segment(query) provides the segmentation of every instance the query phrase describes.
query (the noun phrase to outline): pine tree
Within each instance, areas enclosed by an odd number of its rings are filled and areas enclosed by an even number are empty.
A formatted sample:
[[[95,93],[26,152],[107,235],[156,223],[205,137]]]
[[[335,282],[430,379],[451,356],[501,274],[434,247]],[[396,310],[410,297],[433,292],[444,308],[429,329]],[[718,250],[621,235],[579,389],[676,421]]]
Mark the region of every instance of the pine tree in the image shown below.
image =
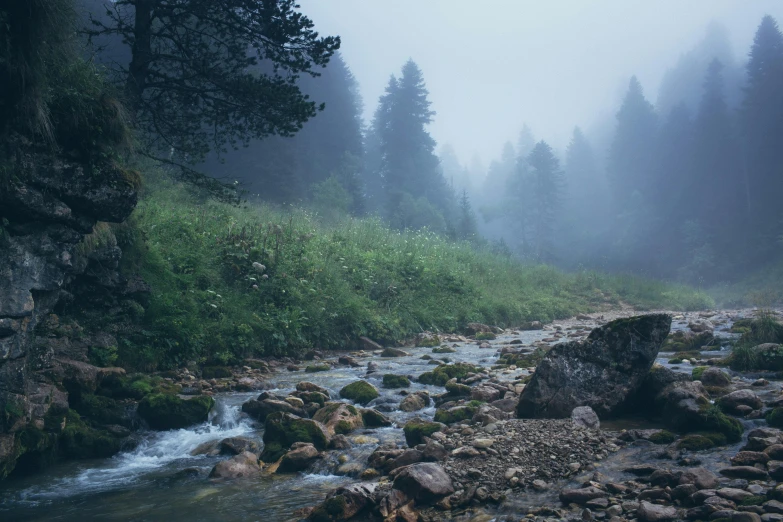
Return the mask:
[[[608,160],[608,173],[618,209],[628,206],[632,194],[637,190],[644,196],[654,182],[651,166],[653,161],[654,148],[657,126],[657,116],[653,107],[645,98],[641,85],[635,76],[630,79],[628,91],[617,115],[617,125]]]
[[[466,240],[474,240],[477,236],[477,231],[476,218],[474,213],[466,190],[463,190],[459,202],[459,210],[458,219],[456,227],[456,234],[459,239]]]
[[[553,257],[553,244],[556,222],[557,211],[561,200],[560,193],[562,186],[562,174],[559,163],[551,147],[545,141],[539,141],[526,159],[530,170],[523,174],[527,191],[526,226],[530,243],[528,251],[537,261],[551,261]]]
[[[426,129],[433,116],[422,72],[413,61],[409,60],[403,67],[401,78],[391,77],[384,94],[380,100],[374,124],[379,137],[381,165],[380,170],[387,199],[387,214],[395,226],[404,227],[409,220],[400,214],[407,208],[412,208],[408,196],[414,195],[427,201],[439,212],[449,214],[454,200],[453,195],[441,172],[438,157],[434,154],[435,142]]]
[[[781,212],[780,197],[783,192],[783,119],[783,37],[774,18],[765,15],[758,27],[747,63],[747,85],[741,113],[744,142],[744,165],[746,192],[746,205],[752,216],[754,227],[764,235],[771,233],[778,224]],[[759,243],[774,244],[774,239],[761,237]]]

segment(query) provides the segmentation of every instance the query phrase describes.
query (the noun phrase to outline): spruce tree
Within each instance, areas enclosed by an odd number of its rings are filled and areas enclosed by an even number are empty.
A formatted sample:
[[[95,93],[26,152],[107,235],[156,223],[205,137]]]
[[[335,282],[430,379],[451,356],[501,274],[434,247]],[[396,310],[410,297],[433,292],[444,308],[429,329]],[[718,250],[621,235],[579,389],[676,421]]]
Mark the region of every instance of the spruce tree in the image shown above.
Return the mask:
[[[550,146],[544,141],[539,141],[527,157],[528,172],[522,174],[527,192],[527,206],[526,211],[529,246],[528,251],[536,261],[551,261],[553,257],[553,246],[557,212],[561,201],[562,177],[559,162]]]

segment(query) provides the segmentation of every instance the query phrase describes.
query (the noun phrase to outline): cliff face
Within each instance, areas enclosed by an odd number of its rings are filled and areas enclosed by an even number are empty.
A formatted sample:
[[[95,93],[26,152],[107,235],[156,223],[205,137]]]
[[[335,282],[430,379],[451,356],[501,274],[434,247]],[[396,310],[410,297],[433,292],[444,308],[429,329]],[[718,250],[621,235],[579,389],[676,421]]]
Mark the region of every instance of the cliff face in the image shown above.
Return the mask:
[[[57,450],[58,434],[64,429],[71,404],[79,390],[94,388],[105,376],[122,370],[96,367],[87,362],[87,345],[111,344],[112,340],[106,337],[87,340],[82,336],[39,335],[40,327],[54,308],[73,299],[84,285],[111,287],[120,292],[131,292],[139,283],[125,280],[115,272],[121,253],[116,245],[103,245],[88,252],[78,246],[99,221],[120,223],[129,216],[136,204],[137,196],[133,177],[120,168],[110,165],[88,171],[83,166],[49,155],[28,154],[19,159],[15,169],[16,177],[0,188],[0,479],[8,474],[21,456],[35,454],[38,459]]]

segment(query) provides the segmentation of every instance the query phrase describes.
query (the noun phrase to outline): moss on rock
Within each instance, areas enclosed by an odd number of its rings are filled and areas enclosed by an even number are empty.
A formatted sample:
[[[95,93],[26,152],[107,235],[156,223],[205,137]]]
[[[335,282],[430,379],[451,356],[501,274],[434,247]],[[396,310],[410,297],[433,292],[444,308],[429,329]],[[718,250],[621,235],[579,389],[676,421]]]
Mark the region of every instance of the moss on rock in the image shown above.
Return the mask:
[[[442,354],[445,353],[456,353],[456,350],[450,347],[446,346],[440,346],[442,347],[437,347],[432,349],[432,353]]]
[[[261,457],[265,462],[273,462],[280,458],[290,446],[296,442],[304,442],[313,444],[320,451],[325,450],[329,443],[329,437],[325,427],[319,422],[309,419],[304,419],[288,413],[278,412],[268,415],[264,425],[265,429],[263,437],[264,447]]]
[[[383,387],[388,388],[406,388],[410,386],[410,381],[407,376],[403,376],[392,374],[385,374],[383,377]]]
[[[230,368],[223,366],[207,366],[202,369],[202,378],[206,379],[221,378],[231,378],[233,374]]]
[[[427,384],[443,386],[452,378],[462,379],[470,373],[477,373],[481,372],[482,368],[466,363],[456,363],[451,365],[443,364],[439,365],[433,370],[420,375],[418,381],[423,384]]]
[[[454,407],[446,410],[442,409],[437,410],[434,417],[435,422],[440,422],[446,424],[451,424],[471,419],[478,409],[478,404],[468,404]]]
[[[328,371],[332,368],[327,364],[312,364],[314,365],[309,365],[305,368],[305,372],[308,373],[312,373]]]
[[[444,425],[437,422],[431,422],[420,418],[416,418],[409,421],[404,425],[403,430],[408,447],[413,447],[423,442],[424,437],[429,437],[434,433],[443,429],[444,429]]]
[[[160,430],[181,429],[206,421],[209,413],[215,403],[214,398],[207,396],[199,396],[186,400],[172,394],[155,393],[147,395],[139,404],[138,413],[153,429]]]
[[[655,444],[670,444],[676,440],[677,436],[673,433],[669,431],[665,430],[661,430],[653,434],[647,439],[651,442]]]
[[[378,390],[368,382],[360,380],[343,387],[340,391],[340,396],[344,398],[363,405],[367,404],[379,396]]]
[[[769,425],[778,428],[783,428],[783,408],[778,407],[775,408],[766,415],[766,420]]]

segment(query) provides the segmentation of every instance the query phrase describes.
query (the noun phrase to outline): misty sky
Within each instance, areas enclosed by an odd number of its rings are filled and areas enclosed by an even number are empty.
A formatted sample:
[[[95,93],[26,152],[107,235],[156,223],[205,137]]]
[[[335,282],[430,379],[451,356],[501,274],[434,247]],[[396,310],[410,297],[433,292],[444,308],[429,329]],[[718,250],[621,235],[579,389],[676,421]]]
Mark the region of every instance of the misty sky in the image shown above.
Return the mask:
[[[588,128],[600,118],[615,113],[631,74],[637,74],[650,100],[654,102],[661,77],[677,58],[700,40],[708,23],[714,20],[728,27],[737,57],[744,60],[761,17],[770,14],[783,24],[783,1],[777,0],[603,0],[599,1],[571,0],[546,1],[498,0],[301,0],[300,5],[322,35],[339,34],[342,38],[342,52],[359,83],[365,106],[365,119],[369,121],[391,73],[397,74],[407,58],[413,58],[422,68],[436,115],[430,131],[439,144],[451,143],[463,161],[468,163],[476,152],[485,164],[499,154],[503,141],[515,141],[523,122],[531,126],[537,139],[545,139],[558,149],[566,145],[574,124]]]

